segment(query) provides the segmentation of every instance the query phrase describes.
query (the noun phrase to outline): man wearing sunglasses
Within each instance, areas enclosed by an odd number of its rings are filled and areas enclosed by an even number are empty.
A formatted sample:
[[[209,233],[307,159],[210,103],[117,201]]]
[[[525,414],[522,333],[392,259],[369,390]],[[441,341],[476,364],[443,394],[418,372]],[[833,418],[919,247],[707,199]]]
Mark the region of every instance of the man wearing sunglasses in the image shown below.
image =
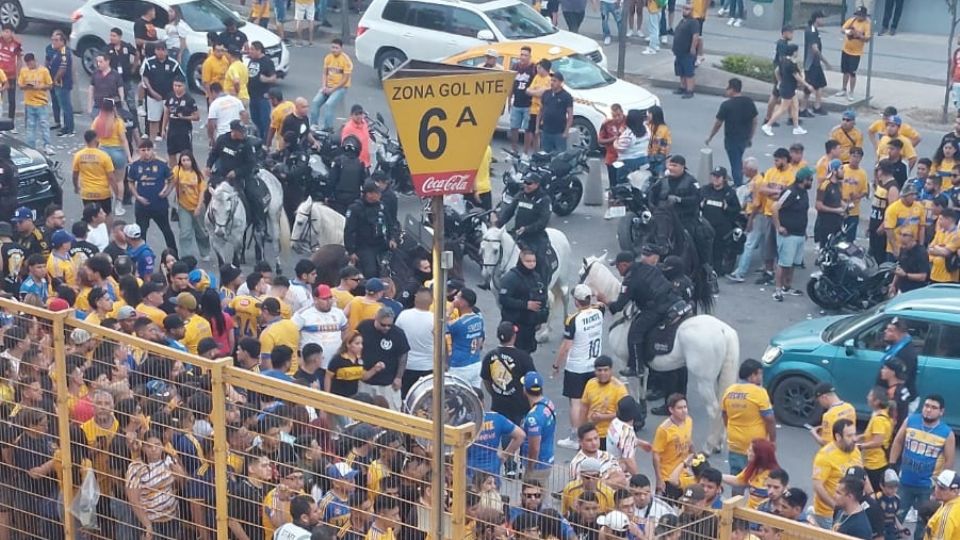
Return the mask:
[[[395,325],[395,314],[390,308],[384,307],[379,310],[374,318],[363,321],[357,326],[357,330],[363,338],[363,361],[366,370],[381,362],[385,367],[367,380],[360,383],[361,391],[376,396],[382,396],[393,410],[400,410],[401,401],[400,390],[410,348],[404,331]]]
[[[541,189],[542,178],[536,174],[532,174],[524,178],[523,191],[503,210],[499,214],[495,214],[494,224],[505,224],[515,217],[514,227],[514,235],[521,246],[533,250],[537,260],[536,270],[541,277],[543,284],[549,284],[551,274],[555,270],[547,261],[547,252],[550,248],[549,239],[546,232],[546,228],[549,222],[551,211],[551,200],[546,191]]]

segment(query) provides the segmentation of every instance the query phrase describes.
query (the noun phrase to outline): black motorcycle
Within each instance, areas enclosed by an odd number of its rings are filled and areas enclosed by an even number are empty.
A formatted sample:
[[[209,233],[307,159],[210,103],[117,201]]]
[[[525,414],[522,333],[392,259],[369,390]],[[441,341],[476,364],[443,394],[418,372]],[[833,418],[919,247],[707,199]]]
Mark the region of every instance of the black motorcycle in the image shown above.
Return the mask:
[[[819,250],[816,262],[819,271],[813,273],[807,284],[807,293],[813,302],[825,310],[835,310],[844,309],[861,310],[869,308],[885,300],[891,283],[894,277],[895,264],[891,263],[878,264],[856,243],[845,240],[847,226],[840,231],[829,236],[827,241]]]
[[[391,137],[382,114],[378,113],[374,119],[368,118],[368,123],[370,130],[371,140],[377,143],[376,154],[376,165],[375,170],[386,174],[392,181],[397,191],[408,196],[413,193],[413,187],[411,173],[402,147],[398,139]]]
[[[562,217],[569,215],[576,209],[582,199],[584,188],[579,176],[588,171],[587,156],[590,149],[582,144],[557,154],[538,152],[527,158],[518,153],[507,150],[510,165],[504,172],[502,177],[504,184],[500,206],[510,204],[522,191],[523,180],[534,173],[542,178],[541,187],[550,195],[552,209],[555,214]]]
[[[474,206],[469,197],[466,201],[466,210],[464,214],[451,206],[444,206],[444,249],[452,252],[454,257],[454,266],[451,270],[451,277],[463,279],[462,261],[465,256],[475,262],[478,266],[482,266],[482,256],[480,252],[480,246],[487,217],[493,210],[483,211],[481,208]],[[408,214],[404,230],[405,234],[427,250],[431,249],[433,236],[432,218],[429,201],[425,203],[419,218]]]
[[[654,217],[647,204],[647,196],[642,190],[627,182],[623,182],[612,187],[609,192],[609,196],[611,203],[607,216],[609,218],[620,218],[618,223],[617,232],[618,243],[622,251],[635,251],[642,245],[646,227]]]
[[[741,213],[736,216],[733,228],[722,237],[716,239],[715,241],[720,243],[720,259],[716,261],[717,266],[716,270],[722,275],[726,275],[731,273],[735,269],[738,257],[743,253],[744,247],[746,240],[746,232],[747,216]]]

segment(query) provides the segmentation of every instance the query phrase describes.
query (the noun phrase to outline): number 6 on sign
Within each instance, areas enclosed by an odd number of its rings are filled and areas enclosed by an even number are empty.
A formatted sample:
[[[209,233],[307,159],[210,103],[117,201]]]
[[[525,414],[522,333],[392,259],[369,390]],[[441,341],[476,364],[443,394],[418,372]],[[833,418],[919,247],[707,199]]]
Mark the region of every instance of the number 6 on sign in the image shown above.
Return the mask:
[[[434,160],[442,156],[446,148],[447,142],[447,136],[443,128],[438,125],[430,125],[431,119],[436,118],[440,121],[446,120],[446,114],[442,109],[434,107],[428,110],[423,116],[420,122],[419,137],[420,153],[427,159]],[[430,137],[435,135],[437,141],[435,150],[430,148]]]

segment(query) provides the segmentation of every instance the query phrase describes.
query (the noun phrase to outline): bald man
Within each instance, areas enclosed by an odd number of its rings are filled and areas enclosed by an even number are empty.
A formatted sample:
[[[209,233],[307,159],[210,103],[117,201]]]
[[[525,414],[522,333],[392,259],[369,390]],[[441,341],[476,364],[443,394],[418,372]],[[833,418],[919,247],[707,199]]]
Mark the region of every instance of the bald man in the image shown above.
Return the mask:
[[[297,97],[294,101],[294,111],[283,120],[280,131],[281,137],[279,144],[281,150],[290,144],[300,145],[306,141],[315,147],[319,147],[317,142],[313,137],[309,125],[309,101],[303,97]]]

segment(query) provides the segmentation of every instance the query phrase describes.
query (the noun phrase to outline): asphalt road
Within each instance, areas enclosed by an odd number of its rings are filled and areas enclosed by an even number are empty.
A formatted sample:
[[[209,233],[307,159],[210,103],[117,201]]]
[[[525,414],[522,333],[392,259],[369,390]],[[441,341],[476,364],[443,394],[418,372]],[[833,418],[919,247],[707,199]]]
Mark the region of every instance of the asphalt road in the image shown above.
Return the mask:
[[[715,314],[739,331],[742,358],[759,358],[772,335],[793,323],[821,315],[817,307],[806,298],[788,298],[781,304],[771,298],[772,288],[722,281]],[[660,92],[660,96],[673,136],[674,151],[686,155],[693,173],[697,171],[700,150],[722,98],[699,95],[694,99],[681,101],[671,94]],[[608,252],[611,258],[617,251],[616,222],[603,220],[603,208],[582,206],[566,218],[553,218],[550,225],[565,232],[570,240],[577,265],[583,256]],[[759,133],[749,154],[758,157],[764,168],[772,165],[772,151],[797,141],[806,144],[808,161],[815,162],[821,154],[826,134],[839,120],[837,114],[805,121],[809,135],[794,138],[786,126],[778,129],[774,138]],[[804,429],[781,427],[778,432],[779,460],[797,485],[810,491],[810,466],[817,445]],[[288,99],[299,96],[312,97],[319,83],[319,71],[309,66],[318,66],[320,55],[327,53],[321,44],[310,48],[292,48],[292,71],[280,86]],[[371,69],[357,65],[346,103],[361,103],[369,113],[381,112],[389,118],[389,110]],[[559,341],[561,315],[552,314],[553,340],[541,346],[535,357],[539,369],[548,376]],[[51,27],[32,23],[23,38],[25,52],[42,53]],[[561,379],[548,380],[547,393],[559,406],[560,429],[557,438],[567,435],[567,405],[561,395]],[[53,138],[54,147],[67,175],[71,153],[82,145],[82,138]],[[479,306],[486,315],[489,339],[494,340],[492,331],[499,319],[492,294],[481,291]],[[708,433],[703,405],[693,398],[691,404],[697,443],[702,443]],[[71,220],[80,218],[80,202],[67,184],[65,209]],[[921,155],[933,155],[932,141],[938,141],[941,134],[921,131],[927,140],[921,144]],[[479,269],[468,261],[465,265],[468,287],[479,282]],[[794,284],[803,289],[813,260],[812,248],[808,248],[808,269],[799,273]],[[407,198],[401,202],[401,214],[420,211],[419,200]],[[727,166],[720,136],[714,142],[715,164]],[[199,159],[206,158],[206,136],[198,133],[194,143]],[[651,440],[659,418],[651,417],[642,436]],[[149,240],[158,249],[164,243],[154,226],[150,231]],[[494,191],[499,195],[501,165],[495,165]],[[717,468],[728,470],[724,455],[711,458]],[[494,140],[495,156],[507,143],[501,134]],[[572,452],[558,448],[557,463],[572,458]],[[639,459],[643,472],[653,471],[648,458],[643,454]],[[77,133],[82,133],[88,117],[77,115]],[[860,118],[857,123],[863,130],[871,119]],[[295,260],[286,263],[287,272],[291,271]],[[86,78],[82,75],[80,88],[85,88]],[[762,114],[764,104],[758,104]]]

